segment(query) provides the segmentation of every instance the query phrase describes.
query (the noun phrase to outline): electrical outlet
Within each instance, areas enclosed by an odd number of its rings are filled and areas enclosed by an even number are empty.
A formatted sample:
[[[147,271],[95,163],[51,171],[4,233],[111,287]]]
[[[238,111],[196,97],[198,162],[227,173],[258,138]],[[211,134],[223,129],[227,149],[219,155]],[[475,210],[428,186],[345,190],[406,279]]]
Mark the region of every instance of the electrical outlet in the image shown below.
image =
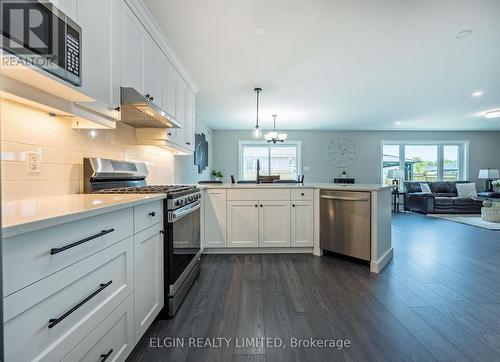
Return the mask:
[[[41,154],[37,152],[27,152],[27,158],[26,156],[27,164],[27,171],[31,173],[39,173],[40,171]]]

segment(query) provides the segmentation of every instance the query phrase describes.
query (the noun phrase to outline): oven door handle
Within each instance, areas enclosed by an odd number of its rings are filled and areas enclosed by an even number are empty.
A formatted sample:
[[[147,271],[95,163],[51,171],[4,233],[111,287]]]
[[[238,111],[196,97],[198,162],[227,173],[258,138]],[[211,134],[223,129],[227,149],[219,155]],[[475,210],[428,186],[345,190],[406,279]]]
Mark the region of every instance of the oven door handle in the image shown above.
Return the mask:
[[[183,210],[169,212],[168,217],[168,222],[174,222],[195,211],[199,209],[200,209],[201,205],[199,202],[193,206]]]

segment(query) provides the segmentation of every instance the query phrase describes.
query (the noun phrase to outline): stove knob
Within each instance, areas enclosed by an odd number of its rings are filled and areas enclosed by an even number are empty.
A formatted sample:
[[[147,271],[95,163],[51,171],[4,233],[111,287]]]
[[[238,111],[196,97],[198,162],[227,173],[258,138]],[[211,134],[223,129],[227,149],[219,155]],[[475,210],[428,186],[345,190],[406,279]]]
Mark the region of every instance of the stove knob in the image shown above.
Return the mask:
[[[183,198],[179,200],[179,201],[182,206],[185,202],[185,198],[184,200]]]
[[[180,200],[176,200],[175,202],[175,206],[180,206],[181,205]]]
[[[193,201],[193,196],[188,196],[188,200],[191,201]]]

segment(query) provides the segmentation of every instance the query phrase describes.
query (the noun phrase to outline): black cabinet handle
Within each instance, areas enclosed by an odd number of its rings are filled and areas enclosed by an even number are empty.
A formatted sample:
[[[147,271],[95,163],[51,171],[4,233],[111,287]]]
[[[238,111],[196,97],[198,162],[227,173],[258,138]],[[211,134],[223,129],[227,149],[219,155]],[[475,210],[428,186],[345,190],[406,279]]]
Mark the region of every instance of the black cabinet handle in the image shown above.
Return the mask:
[[[148,214],[148,215],[152,217],[153,217],[157,214],[153,211]]]
[[[113,109],[116,111],[120,111],[121,108],[118,106]]]
[[[292,203],[292,207],[295,207],[297,205],[293,204]]]
[[[304,196],[304,193],[301,193],[301,196]]]
[[[150,95],[148,92],[145,96],[145,98],[150,99]]]
[[[111,349],[105,354],[101,354],[100,357],[101,358],[100,362],[103,362],[107,360],[109,356],[113,353],[113,349]]]
[[[261,209],[263,206],[261,203],[260,205]]]
[[[167,135],[170,136],[173,134],[170,132],[168,132]]]
[[[149,98],[152,102],[154,99],[154,97],[152,96]]]
[[[253,206],[258,207],[258,205],[256,204]]]
[[[104,284],[100,284],[99,288],[80,302],[62,315],[60,317],[49,319],[49,323],[48,328],[50,329],[52,328],[62,321],[83,305],[94,297],[101,292],[107,287],[112,284],[112,280],[110,280],[110,281]]]
[[[187,145],[191,145],[191,143],[190,142],[186,142]]]
[[[110,233],[114,231],[114,228],[111,229],[103,230],[99,233],[88,237],[81,240],[64,246],[59,248],[53,248],[50,250],[50,254],[53,255],[74,247],[99,237]]]

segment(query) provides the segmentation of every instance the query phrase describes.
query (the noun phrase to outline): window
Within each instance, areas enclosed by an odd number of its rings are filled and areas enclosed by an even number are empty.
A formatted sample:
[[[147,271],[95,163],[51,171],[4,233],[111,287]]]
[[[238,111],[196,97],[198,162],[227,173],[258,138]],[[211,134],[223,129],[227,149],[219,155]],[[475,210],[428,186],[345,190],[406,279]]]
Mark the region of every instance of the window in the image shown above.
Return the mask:
[[[278,175],[282,179],[297,179],[300,171],[301,159],[301,141],[288,141],[283,144],[270,144],[259,141],[240,141],[239,146],[239,166],[240,172],[239,179],[244,180],[256,180],[256,172],[257,158],[260,163],[260,175]]]
[[[404,142],[382,141],[382,176],[383,184],[387,185],[391,185],[393,179],[389,177],[389,170],[404,170],[404,180],[409,181],[450,181],[465,180],[467,177],[467,167],[468,141],[410,141]]]

